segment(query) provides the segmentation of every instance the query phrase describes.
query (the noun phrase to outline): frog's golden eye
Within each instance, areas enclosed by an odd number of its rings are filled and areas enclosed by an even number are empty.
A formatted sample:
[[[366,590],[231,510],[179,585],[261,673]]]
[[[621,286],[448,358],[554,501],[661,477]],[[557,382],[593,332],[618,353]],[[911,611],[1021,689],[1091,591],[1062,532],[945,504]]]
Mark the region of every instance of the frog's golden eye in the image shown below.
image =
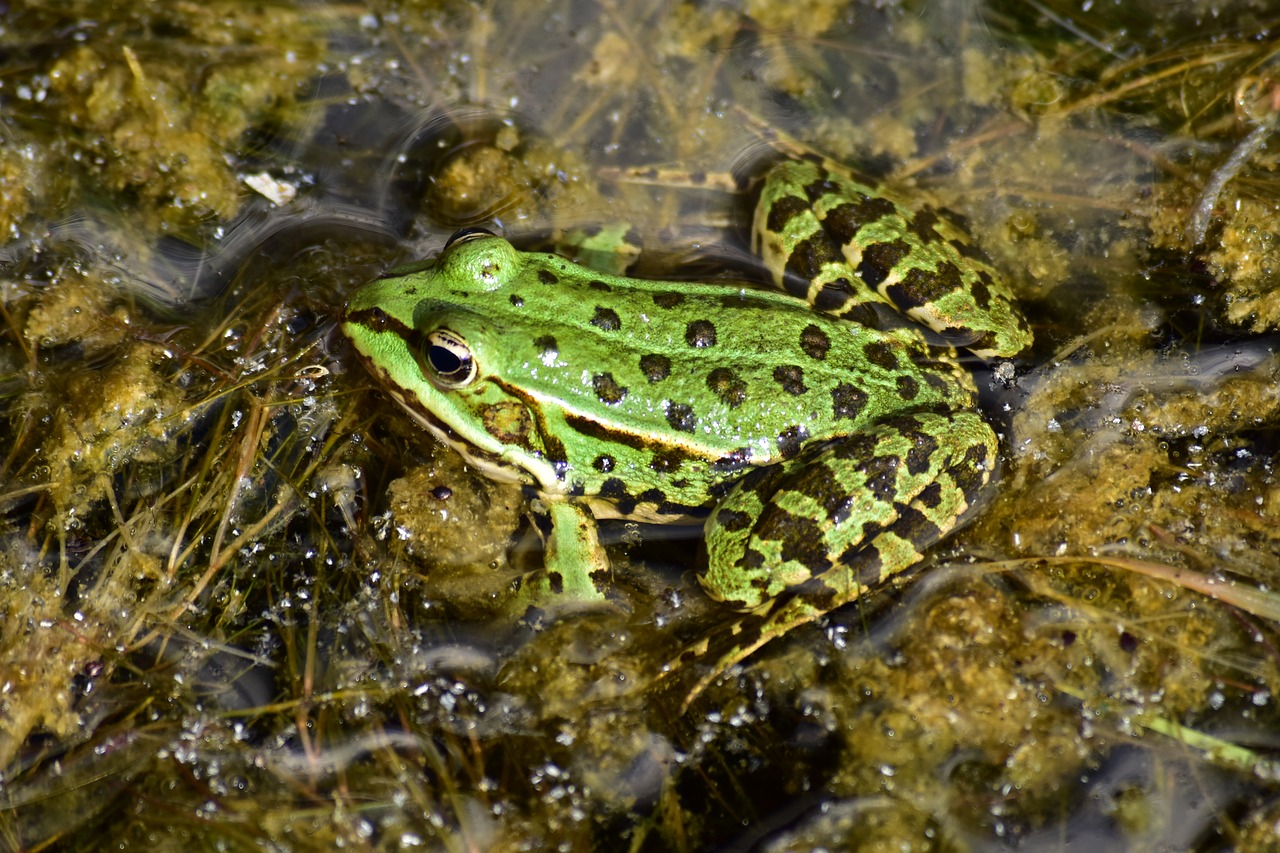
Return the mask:
[[[439,387],[450,390],[464,387],[472,382],[477,375],[478,367],[465,340],[456,334],[446,329],[438,329],[426,335],[423,350],[423,361],[429,379]]]
[[[457,244],[484,237],[491,237],[496,236],[493,232],[481,227],[469,227],[457,231],[449,238],[445,244],[444,249],[448,249]]]

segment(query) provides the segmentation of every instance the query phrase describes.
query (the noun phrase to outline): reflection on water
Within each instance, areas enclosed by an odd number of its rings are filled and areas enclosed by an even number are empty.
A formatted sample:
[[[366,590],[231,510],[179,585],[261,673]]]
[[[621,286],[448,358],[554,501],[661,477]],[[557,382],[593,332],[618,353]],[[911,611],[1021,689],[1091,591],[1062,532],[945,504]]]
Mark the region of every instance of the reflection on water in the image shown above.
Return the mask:
[[[90,847],[200,837],[225,846],[738,847],[1244,848],[1267,841],[1274,800],[1276,513],[1276,367],[1272,331],[1272,156],[1252,142],[1276,111],[1265,30],[1246,5],[1166,9],[1040,4],[465,2],[374,6],[214,3],[0,6],[0,391],[7,429],[0,430],[0,828],[9,847]],[[518,488],[493,484],[436,444],[374,386],[333,327],[347,294],[394,265],[434,254],[456,228],[481,224],[531,249],[580,245],[565,235],[621,222],[641,247],[632,273],[677,278],[757,274],[743,232],[761,164],[803,145],[956,210],[1023,300],[1039,342],[1029,359],[979,375],[1006,442],[1003,474],[984,515],[907,578],[769,646],[679,715],[680,696],[655,688],[661,663],[727,617],[689,578],[699,556],[688,533],[616,521],[604,528],[614,570],[612,607],[555,618],[512,618],[501,604],[513,581],[540,566],[539,523]]]

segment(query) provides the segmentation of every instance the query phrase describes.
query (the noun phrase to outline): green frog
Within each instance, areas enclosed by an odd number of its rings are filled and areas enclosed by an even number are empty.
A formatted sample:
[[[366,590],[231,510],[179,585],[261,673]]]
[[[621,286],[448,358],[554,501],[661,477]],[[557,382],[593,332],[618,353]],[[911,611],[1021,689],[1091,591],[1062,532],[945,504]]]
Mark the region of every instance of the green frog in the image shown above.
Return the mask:
[[[776,288],[726,280],[701,282],[646,280],[594,271],[557,255],[522,252],[500,237],[476,228],[458,232],[435,258],[392,270],[352,295],[341,326],[372,374],[415,419],[491,478],[530,485],[551,520],[544,571],[526,580],[522,601],[602,601],[609,586],[609,563],[596,535],[596,519],[617,518],[654,523],[703,521],[708,559],[699,579],[709,595],[747,612],[679,658],[715,653],[715,664],[696,689],[771,639],[839,607],[918,561],[925,549],[955,528],[989,479],[996,462],[997,436],[976,409],[976,384],[958,360],[957,346],[985,359],[1014,356],[1031,344],[1031,333],[1003,280],[959,225],[930,205],[915,206],[817,157],[781,161],[764,175],[754,217],[753,245]]]

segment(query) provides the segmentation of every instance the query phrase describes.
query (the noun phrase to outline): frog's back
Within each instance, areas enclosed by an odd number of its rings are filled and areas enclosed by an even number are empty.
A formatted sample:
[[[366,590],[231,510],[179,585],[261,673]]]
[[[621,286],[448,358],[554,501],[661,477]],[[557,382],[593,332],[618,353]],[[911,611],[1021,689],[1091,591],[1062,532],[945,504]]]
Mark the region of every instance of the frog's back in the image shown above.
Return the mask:
[[[578,275],[581,269],[553,255],[526,255],[526,273],[500,290],[465,298],[473,323],[454,315],[451,326],[474,343],[479,363],[498,366],[501,382],[541,414],[540,430],[562,438],[566,454],[565,478],[573,490],[591,494],[608,490],[610,480],[658,479],[691,482],[685,498],[699,504],[698,493],[739,476],[742,469],[790,458],[804,445],[856,432],[885,414],[914,408],[948,410],[973,404],[972,381],[944,350],[930,346],[918,329],[909,325],[880,329],[816,313],[805,302],[782,292],[726,282],[690,284]],[[503,316],[501,335],[481,329],[493,316]],[[688,466],[697,466],[701,474],[691,479]]]

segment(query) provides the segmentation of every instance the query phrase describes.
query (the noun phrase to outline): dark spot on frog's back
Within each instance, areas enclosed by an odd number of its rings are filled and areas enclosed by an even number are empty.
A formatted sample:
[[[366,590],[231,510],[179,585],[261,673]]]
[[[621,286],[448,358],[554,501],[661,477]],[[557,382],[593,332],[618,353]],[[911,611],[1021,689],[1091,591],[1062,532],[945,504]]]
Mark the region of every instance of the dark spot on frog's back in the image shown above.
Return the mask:
[[[838,247],[824,231],[817,231],[807,239],[798,243],[787,260],[785,266],[786,273],[797,277],[806,283],[818,275],[826,264],[842,261],[843,257]]]
[[[831,391],[833,403],[833,417],[838,420],[843,419],[857,420],[868,402],[867,394],[850,383],[843,382],[836,385]]]
[[[800,335],[800,347],[807,356],[816,360],[824,360],[831,345],[830,337],[819,327],[815,324],[810,324],[803,329]]]
[[[826,552],[825,539],[821,527],[817,521],[799,516],[775,507],[770,510],[768,514],[756,528],[754,533],[762,539],[781,542],[780,556],[783,561],[793,560],[803,565],[815,575],[831,567],[831,562]]]
[[[938,442],[934,437],[925,433],[917,433],[914,444],[905,457],[908,471],[913,475],[918,476],[928,472],[932,460],[938,449]]]
[[[678,470],[684,462],[689,457],[681,451],[672,449],[655,453],[649,464],[650,469],[658,473],[671,474]]]
[[[559,280],[557,276],[549,270],[540,269],[537,274],[539,279],[543,284],[552,285],[557,284]]]
[[[628,391],[627,387],[618,384],[611,373],[601,373],[593,376],[593,388],[599,400],[607,405],[614,405],[621,402],[627,395]]]
[[[515,294],[509,295],[509,302],[513,307],[520,308],[524,306],[524,302],[523,298]]]
[[[792,196],[786,196],[773,202],[766,219],[766,229],[775,233],[781,233],[793,217],[811,210],[811,205],[807,200]]]
[[[869,287],[877,288],[911,252],[910,246],[904,241],[900,239],[889,242],[873,244],[864,248],[862,259],[857,269],[858,274]]]
[[[670,359],[664,355],[658,354],[647,354],[639,358],[639,367],[651,384],[665,380],[670,375],[671,365]]]
[[[775,310],[776,305],[768,300],[743,293],[735,293],[720,297],[718,301],[724,307],[731,310],[753,309],[766,311]]]
[[[941,504],[942,498],[942,489],[941,485],[937,480],[927,485],[915,498],[915,502],[928,509],[936,508]]]
[[[862,196],[859,202],[847,202],[833,207],[822,220],[823,227],[838,243],[845,244],[855,242],[858,233],[866,225],[897,212],[894,204],[886,198]]]
[[[789,459],[799,453],[804,443],[809,437],[807,429],[802,425],[796,425],[786,429],[779,434],[777,441],[777,447],[783,458]]]
[[[909,505],[900,505],[898,509],[898,518],[893,524],[894,533],[920,547],[929,545],[941,538],[942,532],[930,519],[913,506]]]
[[[970,285],[970,292],[975,304],[983,311],[989,311],[992,302],[991,286],[993,282],[991,275],[984,270],[977,270],[977,276],[978,280]]]
[[[900,398],[905,401],[909,401],[913,400],[918,396],[920,388],[919,383],[913,378],[909,376],[899,376],[897,380],[897,388]]]
[[[684,302],[684,296],[677,292],[666,291],[653,294],[653,303],[661,308],[670,309],[678,306]]]
[[[694,348],[707,348],[716,345],[716,330],[714,324],[707,320],[694,320],[687,324],[685,338],[687,344]]]
[[[823,284],[813,301],[813,305],[816,310],[828,313],[835,313],[847,303],[854,294],[851,282],[847,278],[841,277]]]
[[[778,365],[773,372],[773,378],[782,388],[786,392],[792,395],[797,396],[804,394],[808,390],[804,382],[803,370],[798,365]]]
[[[740,532],[749,528],[752,522],[752,517],[747,513],[734,510],[723,510],[718,513],[716,518],[719,526],[725,531],[729,533],[733,533]]]
[[[731,408],[737,408],[746,398],[747,384],[736,371],[730,368],[721,367],[713,370],[707,375],[707,386],[723,403]]]
[[[882,341],[874,341],[865,345],[863,349],[864,354],[869,362],[887,371],[893,371],[898,368],[899,362],[896,354],[888,344]]]
[[[548,335],[544,335],[534,339],[534,345],[541,356],[557,356],[559,351],[557,341],[553,336]]]
[[[614,470],[616,463],[615,458],[607,454],[601,454],[594,459],[592,465],[594,469],[602,473],[609,473]]]
[[[604,282],[599,280],[592,280],[588,282],[588,287],[594,290],[605,292],[612,292],[612,288]]]
[[[886,295],[901,308],[908,309],[936,301],[949,294],[961,289],[963,282],[958,268],[950,262],[938,263],[933,272],[915,268],[909,270],[900,281],[887,288]]]
[[[939,221],[939,217],[935,210],[927,205],[917,210],[914,216],[910,217],[907,223],[907,230],[915,234],[925,243],[938,243],[943,242],[943,238],[937,231],[935,227]]]
[[[665,411],[666,419],[671,427],[678,431],[691,433],[695,431],[697,423],[697,419],[692,407],[687,404],[668,402]]]
[[[964,494],[967,502],[971,504],[975,502],[982,488],[990,477],[990,472],[987,468],[987,449],[979,444],[968,448],[963,458],[963,465],[953,472],[953,478]]]
[[[602,306],[596,306],[595,311],[590,323],[603,331],[609,332],[618,331],[621,327],[621,322],[619,316],[613,309]]]
[[[834,193],[841,193],[843,189],[840,185],[828,178],[828,173],[824,170],[820,170],[818,178],[803,188],[810,202],[815,202],[827,195]]]

